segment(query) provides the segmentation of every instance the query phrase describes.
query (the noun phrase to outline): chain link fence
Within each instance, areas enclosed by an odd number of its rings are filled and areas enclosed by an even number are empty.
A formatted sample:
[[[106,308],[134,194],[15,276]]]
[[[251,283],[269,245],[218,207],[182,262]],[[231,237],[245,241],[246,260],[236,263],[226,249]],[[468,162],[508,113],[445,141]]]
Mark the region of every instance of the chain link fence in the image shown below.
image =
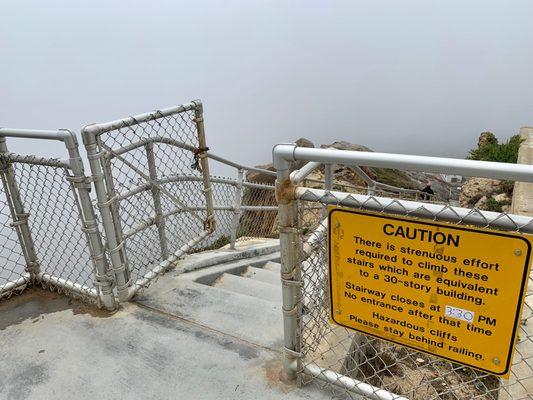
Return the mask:
[[[533,277],[529,279],[529,290],[526,297],[518,341],[510,379],[506,381],[489,374],[400,346],[338,326],[331,325],[329,321],[327,288],[328,274],[326,241],[322,237],[308,254],[301,253],[303,311],[300,317],[300,331],[299,340],[301,348],[300,371],[305,371],[307,366],[315,366],[338,373],[340,377],[347,376],[394,394],[398,398],[402,396],[412,400],[441,399],[529,399],[533,382],[533,292]],[[359,398],[353,392],[308,374],[301,373],[301,384],[313,383],[331,390],[334,395],[350,398]],[[299,201],[299,211],[306,221],[321,221],[323,214],[314,206],[318,203]],[[396,200],[369,196],[364,202],[382,204],[380,211],[387,214],[389,206],[402,204]],[[438,219],[438,215],[420,205],[419,212],[427,212],[427,219]],[[328,204],[346,205],[345,199],[339,199]],[[355,209],[364,209],[364,203],[349,206]],[[492,219],[513,218],[505,213]],[[459,218],[455,222],[459,225],[469,225]],[[412,215],[409,209],[398,215]],[[521,232],[521,226],[517,223],[515,232]],[[491,228],[491,220],[484,227]]]
[[[152,280],[173,266],[178,259],[191,252],[230,246],[253,237],[276,237],[276,205],[274,197],[273,172],[240,165],[210,153],[205,140],[202,105],[198,100],[187,104],[106,123],[88,125],[81,130],[91,171],[91,178],[85,175],[75,135],[68,131],[38,131],[0,128],[1,185],[0,192],[0,298],[4,299],[32,284],[38,284],[101,303],[111,310],[115,305],[114,289],[120,301],[126,301],[150,284]],[[10,154],[5,143],[5,137],[13,137],[62,141],[66,146],[70,158],[66,161]],[[234,168],[236,177],[226,178],[210,176],[208,158]],[[269,176],[269,183],[255,182],[248,178],[250,173]]]
[[[293,187],[295,204],[287,203],[280,215],[282,222],[282,273],[285,290],[291,291],[295,304],[284,303],[285,327],[286,372],[296,370],[299,385],[312,384],[330,392],[333,398],[344,399],[368,398],[372,399],[449,400],[484,399],[531,399],[533,391],[533,277],[530,276],[510,378],[504,379],[461,365],[330,323],[328,292],[328,263],[326,206],[333,205],[388,214],[416,217],[428,220],[443,220],[459,225],[471,225],[520,233],[531,233],[533,229],[533,218],[521,216],[454,207],[435,201],[403,200],[389,192],[376,194],[363,189],[346,191],[325,190],[316,182],[311,185]],[[291,208],[294,207],[296,225],[291,228]],[[283,194],[283,182],[278,190]],[[330,188],[341,188],[333,183]],[[294,368],[291,360],[295,360]]]
[[[277,238],[279,235],[278,231],[277,216],[278,207],[275,198],[275,172],[264,168],[245,166],[223,158],[209,151],[207,156],[210,160],[211,165],[215,168],[223,166],[232,170],[227,177],[212,176],[210,179],[213,196],[214,212],[216,223],[216,229],[210,237],[196,251],[218,248],[228,245],[228,247],[234,249],[237,244],[260,238]]]
[[[1,234],[5,239],[0,248],[0,274],[1,278],[0,294],[4,299],[30,285],[38,285],[111,308],[115,306],[111,294],[111,283],[106,279],[107,266],[102,243],[89,193],[90,185],[85,175],[75,136],[70,131],[43,131],[13,130],[2,128],[0,132],[0,161],[2,184],[0,203]],[[5,138],[9,136],[64,141],[69,154],[68,161],[8,153]]]

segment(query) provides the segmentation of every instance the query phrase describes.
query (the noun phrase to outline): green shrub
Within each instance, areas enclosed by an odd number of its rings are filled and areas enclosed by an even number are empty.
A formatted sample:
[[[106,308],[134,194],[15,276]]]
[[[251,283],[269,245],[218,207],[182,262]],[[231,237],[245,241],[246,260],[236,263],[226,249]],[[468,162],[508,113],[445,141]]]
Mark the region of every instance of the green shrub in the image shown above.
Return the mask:
[[[488,197],[484,209],[488,211],[501,212],[502,212],[502,205],[491,196],[492,197]]]
[[[513,135],[507,142],[501,143],[491,140],[477,148],[469,151],[469,155],[467,158],[474,160],[492,161],[497,162],[512,163],[516,163],[517,161],[519,147],[523,140],[519,135]]]

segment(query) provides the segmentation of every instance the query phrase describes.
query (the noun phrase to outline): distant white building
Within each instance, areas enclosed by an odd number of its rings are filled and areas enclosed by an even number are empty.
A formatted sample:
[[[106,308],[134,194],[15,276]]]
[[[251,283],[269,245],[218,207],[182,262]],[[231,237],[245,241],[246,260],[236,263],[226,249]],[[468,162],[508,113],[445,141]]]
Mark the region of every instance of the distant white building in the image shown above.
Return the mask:
[[[452,184],[459,184],[462,182],[463,178],[461,175],[441,174],[441,178],[446,182]]]

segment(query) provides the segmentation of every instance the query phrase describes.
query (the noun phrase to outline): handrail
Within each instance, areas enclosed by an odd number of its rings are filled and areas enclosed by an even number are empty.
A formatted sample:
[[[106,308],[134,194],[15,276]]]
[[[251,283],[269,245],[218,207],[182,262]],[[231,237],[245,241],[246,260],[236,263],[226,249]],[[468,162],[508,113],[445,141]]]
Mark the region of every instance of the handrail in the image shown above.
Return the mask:
[[[222,157],[210,152],[207,152],[207,155],[209,158],[219,162],[233,167],[237,169],[243,169],[245,170],[257,172],[264,173],[265,175],[276,176],[276,172],[260,168],[247,166],[228,160]]]
[[[421,194],[421,190],[403,188],[379,182],[371,178],[363,169],[356,165],[352,165],[351,167],[358,176],[366,182],[369,189],[374,189],[379,188],[394,192],[402,193]],[[312,181],[314,180],[305,177],[325,163],[318,161],[309,161],[301,168],[292,172],[290,175],[290,179],[293,184],[298,184],[305,180]],[[324,183],[323,181],[315,180],[314,181]],[[327,148],[330,149],[337,150],[333,148]]]
[[[153,137],[147,137],[114,150],[113,153],[108,153],[106,157],[112,158],[133,150],[137,148],[142,147],[149,143],[161,143],[176,147],[193,152],[195,147],[177,140],[160,136],[155,136]],[[276,176],[276,172],[254,167],[247,166],[228,160],[209,151],[206,152],[207,157],[226,165],[239,169],[263,173],[272,176]]]
[[[127,189],[121,192],[109,200],[111,202],[120,201],[146,190],[150,189],[151,185],[148,181]],[[201,181],[202,177],[191,175],[174,175],[154,180],[155,183],[160,184],[164,184],[180,182],[194,182]],[[275,191],[275,187],[273,186],[244,181],[242,184],[243,187],[265,190]],[[209,180],[213,183],[219,183],[234,186],[238,186],[238,181],[227,178],[220,178],[211,176]]]
[[[329,164],[334,163],[339,164],[398,169],[412,171],[453,174],[481,177],[504,180],[520,181],[533,183],[533,166],[529,165],[458,159],[386,153],[366,152],[298,147],[294,144],[279,144],[274,147],[273,152],[274,165],[277,170],[287,170],[289,162],[296,161],[315,161]]]
[[[290,175],[290,179],[293,184],[297,184],[301,182],[303,180],[312,172],[321,166],[323,164],[320,162],[308,162],[301,168],[292,172]]]

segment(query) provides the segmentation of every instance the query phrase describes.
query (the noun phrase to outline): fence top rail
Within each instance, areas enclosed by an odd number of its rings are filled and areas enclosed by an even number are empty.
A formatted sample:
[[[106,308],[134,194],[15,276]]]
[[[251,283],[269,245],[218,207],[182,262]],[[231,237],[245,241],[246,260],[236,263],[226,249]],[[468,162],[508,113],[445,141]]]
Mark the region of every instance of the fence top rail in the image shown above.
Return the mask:
[[[475,225],[475,226],[496,228],[513,231],[520,231],[524,233],[533,233],[533,217],[509,214],[502,212],[491,212],[452,206],[444,204],[425,203],[414,201],[367,195],[298,187],[295,191],[295,197],[300,200],[355,208],[378,212],[384,212],[392,214],[405,215],[427,219],[428,218],[436,220]]]
[[[55,158],[48,158],[31,155],[22,155],[14,153],[3,153],[2,156],[8,161],[12,163],[26,164],[47,166],[57,168],[62,168],[70,170],[71,168],[69,161],[61,159]]]
[[[398,169],[402,170],[463,175],[515,181],[520,181],[533,183],[533,166],[529,165],[491,162],[437,157],[384,153],[351,151],[332,149],[322,149],[298,147],[294,144],[279,144],[274,146],[273,151],[274,167],[278,170],[287,170],[289,162],[302,160],[319,162],[327,164],[339,164]]]
[[[149,121],[179,113],[202,108],[202,104],[199,99],[194,101],[180,105],[163,109],[140,114],[120,119],[105,123],[98,123],[86,125],[82,129],[82,134],[96,135],[100,135],[111,131]]]
[[[74,132],[67,129],[49,130],[42,130],[26,129],[12,128],[0,127],[0,138],[5,138],[9,137],[16,138],[28,138],[32,139],[55,140],[60,141],[65,143],[67,147],[73,146],[77,146],[77,141],[76,136]]]

